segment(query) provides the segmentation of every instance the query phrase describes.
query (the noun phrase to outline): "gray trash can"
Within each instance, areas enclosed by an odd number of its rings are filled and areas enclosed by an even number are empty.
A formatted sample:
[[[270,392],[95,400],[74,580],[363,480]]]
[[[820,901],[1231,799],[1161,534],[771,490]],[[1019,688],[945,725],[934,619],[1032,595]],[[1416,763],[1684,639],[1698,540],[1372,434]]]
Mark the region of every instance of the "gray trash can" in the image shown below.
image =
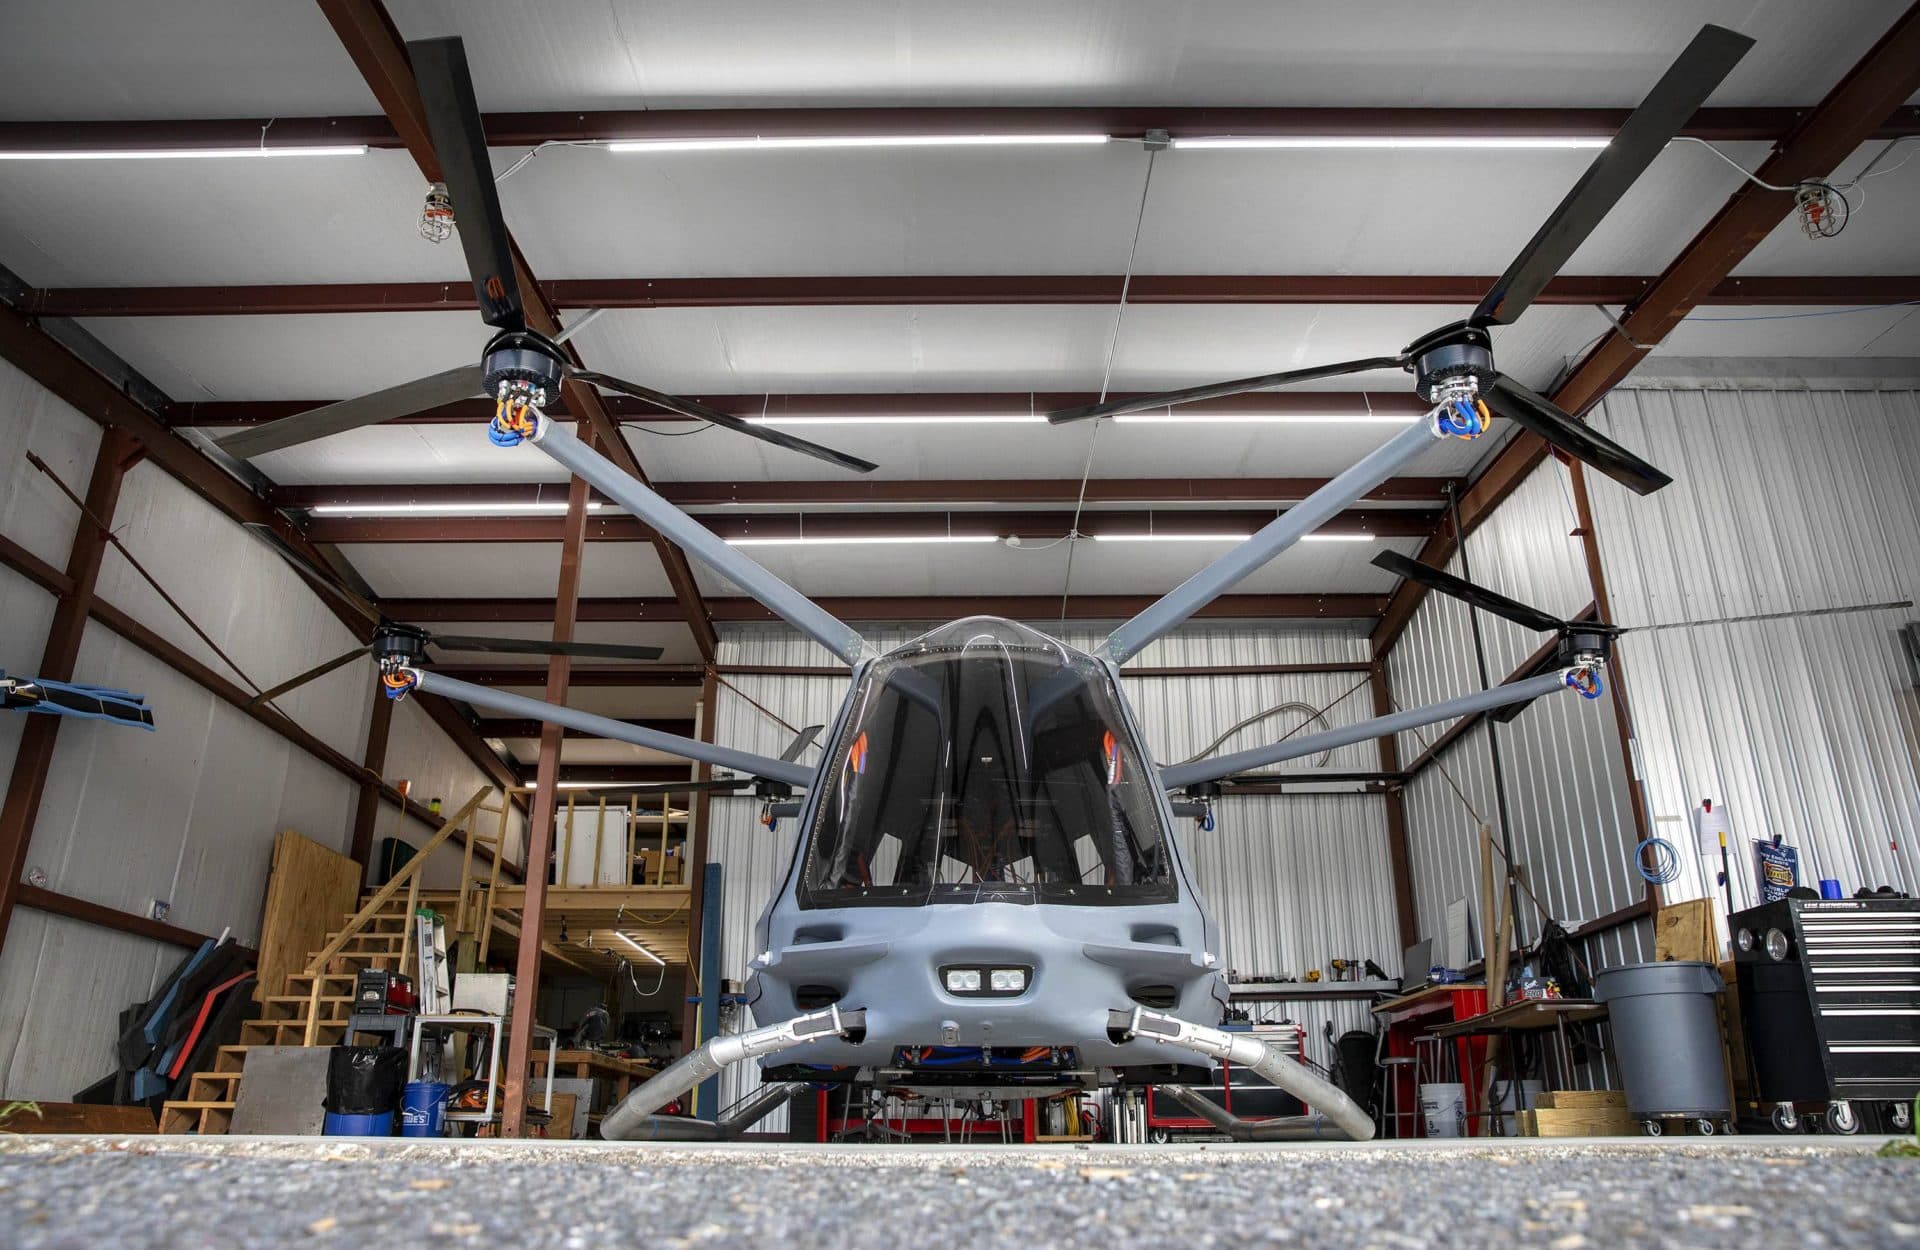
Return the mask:
[[[1594,998],[1608,1005],[1616,1061],[1621,1069],[1629,1110],[1639,1117],[1684,1116],[1725,1121],[1731,1110],[1722,1058],[1721,1033],[1715,998],[1725,987],[1715,966],[1700,961],[1668,961],[1627,965],[1603,970],[1595,978]]]

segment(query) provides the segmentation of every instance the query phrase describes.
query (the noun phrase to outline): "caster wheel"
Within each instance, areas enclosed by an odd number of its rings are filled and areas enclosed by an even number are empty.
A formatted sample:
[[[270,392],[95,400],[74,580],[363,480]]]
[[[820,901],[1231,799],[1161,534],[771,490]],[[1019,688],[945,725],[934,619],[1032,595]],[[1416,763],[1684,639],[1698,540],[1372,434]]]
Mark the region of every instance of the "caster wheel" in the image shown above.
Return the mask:
[[[1695,1122],[1695,1127],[1699,1136],[1714,1136],[1717,1127],[1713,1121],[1706,1119],[1700,1119]]]
[[[1771,1121],[1775,1131],[1781,1133],[1794,1133],[1800,1126],[1798,1117],[1793,1107],[1787,1103],[1774,1106],[1771,1115]]]
[[[1661,1121],[1657,1119],[1642,1120],[1641,1126],[1644,1134],[1651,1137],[1658,1137],[1663,1135],[1664,1127]]]
[[[1151,1130],[1149,1137],[1149,1141],[1153,1144],[1160,1145],[1164,1145],[1169,1143],[1171,1139],[1170,1133],[1166,1130],[1162,1129]]]
[[[1841,1135],[1853,1135],[1859,1131],[1859,1119],[1848,1102],[1841,1101],[1830,1104],[1824,1119],[1828,1131]]]
[[[1913,1109],[1910,1103],[1902,1101],[1891,1104],[1890,1119],[1892,1126],[1897,1130],[1905,1131],[1911,1128],[1913,1123]]]

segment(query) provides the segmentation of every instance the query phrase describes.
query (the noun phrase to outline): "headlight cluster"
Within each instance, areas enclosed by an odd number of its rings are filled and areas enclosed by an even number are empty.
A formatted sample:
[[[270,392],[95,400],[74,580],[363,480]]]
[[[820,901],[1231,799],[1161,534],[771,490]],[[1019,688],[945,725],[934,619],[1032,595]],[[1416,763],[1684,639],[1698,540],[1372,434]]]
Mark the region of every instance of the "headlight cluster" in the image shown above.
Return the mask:
[[[1018,967],[953,966],[941,969],[941,981],[948,994],[969,996],[1015,996],[1025,992],[1029,983],[1029,969]]]

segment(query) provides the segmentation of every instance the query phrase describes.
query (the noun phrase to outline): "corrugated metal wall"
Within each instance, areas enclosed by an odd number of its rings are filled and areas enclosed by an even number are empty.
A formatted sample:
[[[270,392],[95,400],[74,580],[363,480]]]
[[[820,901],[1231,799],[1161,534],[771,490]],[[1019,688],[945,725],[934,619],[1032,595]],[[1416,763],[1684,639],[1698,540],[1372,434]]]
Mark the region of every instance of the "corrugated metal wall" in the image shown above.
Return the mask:
[[[1652,388],[1617,391],[1605,404],[1595,423],[1675,476],[1677,485],[1641,501],[1603,479],[1593,487],[1595,517],[1613,610],[1626,625],[1674,624],[1790,612],[1816,612],[1912,599],[1920,572],[1920,397],[1911,391],[1826,389],[1755,390]],[[1898,628],[1920,616],[1910,608],[1661,629],[1629,636],[1622,647],[1651,804],[1662,834],[1682,846],[1686,875],[1669,892],[1681,898],[1707,894],[1717,868],[1688,851],[1691,812],[1703,797],[1728,805],[1739,841],[1732,849],[1736,905],[1753,901],[1754,875],[1746,839],[1779,835],[1801,848],[1803,879],[1838,878],[1849,893],[1862,885],[1920,889],[1915,679],[1900,649]]]
[[[1588,701],[1564,692],[1541,699],[1499,730],[1516,862],[1548,911],[1568,928],[1641,900],[1644,887],[1630,860],[1636,836],[1611,700]],[[1467,897],[1480,933],[1478,825],[1483,820],[1499,828],[1485,723],[1454,742],[1404,790],[1419,931],[1423,937],[1442,937],[1448,903]],[[1473,581],[1558,615],[1576,613],[1592,600],[1564,469],[1550,461],[1531,474],[1490,520],[1469,535],[1467,555]],[[1428,594],[1388,659],[1389,681],[1396,707],[1418,707],[1480,688],[1468,608],[1450,597]],[[1549,638],[1482,613],[1481,623],[1492,681],[1498,683]],[[1640,934],[1627,929],[1600,939],[1594,955],[1608,963],[1638,956]],[[1447,721],[1400,736],[1401,760],[1409,765],[1448,727]],[[1537,912],[1524,899],[1515,924],[1523,942],[1538,937]],[[1463,573],[1458,555],[1447,568]]]
[[[1337,794],[1305,796],[1242,796],[1221,801],[1213,833],[1184,832],[1196,878],[1220,922],[1225,963],[1241,971],[1297,976],[1333,957],[1371,958],[1392,969],[1399,959],[1382,799],[1376,796]],[[1330,726],[1349,724],[1373,715],[1364,672],[1220,677],[1128,677],[1124,685],[1158,761],[1180,760],[1199,751],[1230,725],[1284,702],[1326,707]],[[723,867],[723,977],[743,979],[757,919],[790,861],[796,834],[791,820],[771,836],[757,823],[758,801],[750,798],[715,798],[709,858]],[[1333,629],[1198,625],[1153,644],[1132,667],[1240,666],[1363,661],[1367,643],[1357,632]],[[796,727],[832,721],[847,684],[833,677],[734,675],[719,689],[715,735],[724,744],[777,755],[792,737],[768,712]],[[720,663],[759,666],[807,666],[834,663],[825,650],[777,625],[730,628],[721,636]],[[1338,1031],[1367,1026],[1364,1003],[1275,1004],[1256,1009],[1257,1016],[1298,1019],[1308,1027],[1310,1052],[1323,1058],[1320,1028],[1326,1020]],[[1289,712],[1241,731],[1217,750],[1244,748],[1294,729],[1305,713]],[[1378,757],[1370,743],[1334,751],[1327,768],[1376,769]],[[879,646],[893,646],[923,632],[920,628],[869,626],[864,630]],[[1106,632],[1083,626],[1063,630],[1065,642],[1091,650]],[[757,1084],[756,1072],[730,1076],[722,1095],[727,1102]],[[764,1124],[767,1132],[784,1129],[784,1113]]]
[[[96,623],[81,637],[80,678],[144,693],[155,710],[155,734],[81,719],[63,723],[27,860],[59,892],[141,915],[158,899],[171,904],[170,921],[190,929],[256,942],[273,839],[285,827],[344,851],[357,798],[356,785]],[[154,574],[255,681],[269,685],[353,644],[351,637],[284,563],[164,472],[142,463],[126,477],[113,528]],[[176,947],[21,908],[15,911],[0,959],[0,1095],[60,1100],[111,1071],[117,1012],[146,996],[186,953]],[[0,364],[0,444],[38,452],[70,485],[84,490],[99,442],[99,427],[10,367]],[[56,566],[65,566],[76,511],[17,455],[0,466],[0,532]],[[301,725],[350,758],[360,759],[374,689],[365,667],[336,673],[277,701]],[[391,775],[411,775],[457,803],[478,783],[478,772],[418,710],[407,709],[393,731]],[[0,570],[0,670],[32,673],[40,662],[54,598],[9,570]],[[111,549],[98,581],[101,596],[217,671],[232,673]],[[0,716],[0,768],[11,768],[22,717]]]

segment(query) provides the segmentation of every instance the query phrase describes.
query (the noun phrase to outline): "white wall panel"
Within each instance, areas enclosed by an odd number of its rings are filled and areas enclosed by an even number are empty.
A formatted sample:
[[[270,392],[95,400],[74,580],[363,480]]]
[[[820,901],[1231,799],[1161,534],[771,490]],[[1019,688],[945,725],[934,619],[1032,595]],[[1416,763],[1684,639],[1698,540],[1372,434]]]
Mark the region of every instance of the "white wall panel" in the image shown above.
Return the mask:
[[[0,672],[18,675],[33,675],[39,664],[56,604],[55,598],[35,583],[8,568],[0,567]],[[20,737],[26,719],[24,715],[0,716],[0,775],[10,776]]]
[[[71,408],[9,363],[0,360],[0,444],[11,453],[0,462],[0,532],[56,568],[65,569],[78,512],[51,481],[25,460],[25,452],[34,451],[78,494],[85,495],[101,436],[99,426]]]
[[[1668,891],[1679,898],[1713,893],[1717,863],[1702,864],[1688,848],[1686,820],[1703,797],[1725,804],[1733,814],[1735,905],[1754,901],[1749,839],[1779,835],[1801,848],[1803,878],[1835,877],[1846,890],[1888,884],[1913,892],[1920,884],[1913,848],[1920,811],[1914,678],[1899,648],[1900,625],[1920,618],[1913,608],[1837,611],[1911,599],[1920,573],[1920,515],[1911,485],[1920,469],[1920,398],[1913,392],[1838,389],[1704,390],[1648,388],[1618,391],[1603,406],[1596,423],[1676,476],[1676,486],[1640,501],[1603,480],[1593,487],[1595,514],[1614,608],[1622,624],[1669,626],[1629,636],[1623,646],[1651,802],[1662,833],[1682,845],[1685,876]],[[1726,620],[1785,613],[1771,620]]]
[[[67,1101],[79,1090],[114,1072],[117,1012],[144,999],[190,951],[24,908],[14,913],[0,961],[0,1093],[7,1099]]]

